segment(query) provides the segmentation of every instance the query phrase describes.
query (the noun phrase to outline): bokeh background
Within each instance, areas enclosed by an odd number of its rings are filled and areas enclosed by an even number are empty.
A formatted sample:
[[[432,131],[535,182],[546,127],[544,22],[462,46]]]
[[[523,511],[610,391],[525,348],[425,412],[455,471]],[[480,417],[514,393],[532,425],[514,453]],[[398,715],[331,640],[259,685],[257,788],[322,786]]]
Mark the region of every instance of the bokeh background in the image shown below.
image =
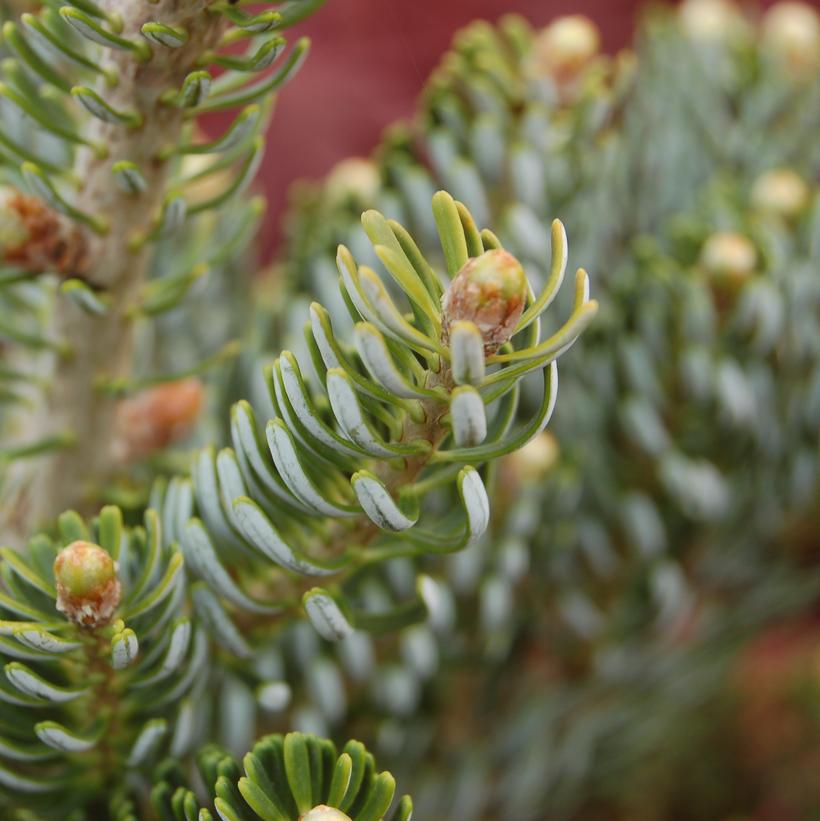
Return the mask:
[[[584,14],[594,20],[601,31],[604,50],[613,53],[630,42],[638,10],[647,6],[642,0],[444,0],[328,0],[325,6],[292,33],[311,37],[312,50],[300,73],[280,96],[261,175],[270,204],[262,246],[267,258],[278,244],[280,219],[290,185],[295,179],[321,177],[338,161],[345,157],[370,153],[382,129],[395,119],[411,115],[425,80],[444,52],[457,29],[476,19],[494,20],[511,10],[524,15],[534,24],[543,25],[560,14]],[[820,0],[811,3],[820,9]]]

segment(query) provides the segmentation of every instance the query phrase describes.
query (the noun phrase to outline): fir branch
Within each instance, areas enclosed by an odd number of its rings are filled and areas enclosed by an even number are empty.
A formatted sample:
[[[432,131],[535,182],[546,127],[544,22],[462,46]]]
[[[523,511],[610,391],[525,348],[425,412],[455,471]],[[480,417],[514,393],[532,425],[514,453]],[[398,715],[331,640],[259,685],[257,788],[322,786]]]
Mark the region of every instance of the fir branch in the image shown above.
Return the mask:
[[[394,802],[396,782],[390,772],[376,772],[374,756],[359,741],[348,741],[339,755],[333,742],[309,734],[293,732],[286,735],[271,735],[261,738],[242,759],[242,770],[229,754],[215,745],[204,748],[197,759],[200,774],[210,797],[203,808],[177,763],[169,761],[159,767],[160,776],[152,791],[152,805],[158,816],[169,821],[185,821],[195,817],[203,821],[212,821],[211,808],[221,819],[266,819],[270,821],[394,821],[410,821],[414,805],[408,795]]]
[[[85,58],[80,73],[98,65],[104,69],[94,88],[69,84],[75,102],[65,102],[68,108],[80,105],[90,113],[80,131],[68,124],[58,135],[76,145],[74,165],[68,176],[78,184],[76,193],[60,193],[46,171],[34,161],[22,167],[31,186],[60,217],[44,211],[60,227],[69,219],[71,246],[51,237],[50,259],[35,255],[30,241],[26,247],[28,267],[65,272],[86,284],[59,293],[47,334],[65,346],[63,353],[45,364],[46,396],[33,414],[18,417],[16,437],[21,442],[57,431],[70,431],[75,444],[43,458],[11,466],[2,511],[4,530],[19,543],[33,527],[54,517],[62,508],[92,502],[110,474],[116,431],[116,400],[97,386],[127,381],[131,374],[135,327],[150,266],[155,252],[154,241],[175,232],[186,216],[216,208],[247,186],[261,154],[258,139],[239,170],[215,196],[189,205],[182,193],[169,191],[176,165],[167,147],[183,145],[189,132],[191,81],[205,61],[215,59],[231,22],[219,3],[164,0],[158,2],[103,0],[90,17],[84,3],[62,8],[62,23],[49,10],[28,19],[28,33],[51,37],[53,47],[68,49],[69,37],[56,30],[70,25],[102,53]],[[11,79],[2,92],[29,116],[46,124],[56,122],[56,111],[46,114],[41,102],[18,91]],[[51,69],[27,46],[19,25],[10,24],[20,61],[49,80]],[[286,75],[290,76],[307,48],[303,42],[294,51]],[[233,138],[208,150],[225,151],[243,143],[237,131]],[[149,313],[167,310],[184,295],[184,287],[175,299],[153,307]],[[265,68],[281,50],[281,37],[277,49],[253,69]],[[249,132],[252,137],[265,121],[257,115]],[[270,95],[267,87],[246,97]]]

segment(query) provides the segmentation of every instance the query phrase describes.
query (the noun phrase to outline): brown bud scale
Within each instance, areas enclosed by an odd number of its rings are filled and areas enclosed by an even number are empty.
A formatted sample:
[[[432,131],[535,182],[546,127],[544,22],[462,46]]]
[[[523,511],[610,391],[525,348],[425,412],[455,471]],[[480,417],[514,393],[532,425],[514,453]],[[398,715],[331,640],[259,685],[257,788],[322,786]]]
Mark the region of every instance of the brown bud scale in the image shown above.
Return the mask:
[[[121,401],[117,410],[117,456],[126,461],[142,458],[180,439],[190,432],[200,415],[204,401],[204,386],[199,379],[191,377],[154,386]]]
[[[89,260],[88,245],[85,232],[81,228],[48,207],[39,199],[13,191],[3,206],[18,218],[25,232],[25,239],[18,245],[3,249],[4,262],[17,265],[34,272],[54,272],[67,277],[82,277],[87,271]]]
[[[451,325],[458,321],[469,321],[477,326],[482,335],[486,355],[492,354],[513,335],[516,326],[523,312],[528,293],[528,283],[522,267],[516,258],[504,250],[497,249],[488,251],[477,257],[469,259],[456,275],[442,297],[443,319],[442,340],[448,345]]]

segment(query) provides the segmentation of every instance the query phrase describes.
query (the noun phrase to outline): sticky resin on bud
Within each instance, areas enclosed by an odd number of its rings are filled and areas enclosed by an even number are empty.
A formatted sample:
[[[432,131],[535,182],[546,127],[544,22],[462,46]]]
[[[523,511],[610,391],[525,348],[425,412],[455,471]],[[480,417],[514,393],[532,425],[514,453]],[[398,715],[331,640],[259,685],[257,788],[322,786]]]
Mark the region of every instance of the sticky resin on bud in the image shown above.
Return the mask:
[[[752,188],[751,195],[752,204],[759,210],[778,215],[788,219],[796,217],[807,207],[810,197],[809,187],[802,177],[790,169],[783,168],[765,172],[756,180]]]
[[[523,267],[515,257],[503,250],[495,249],[468,260],[455,276],[442,297],[443,317],[443,341],[448,344],[451,325],[462,320],[472,322],[480,331],[484,344],[485,355],[490,355],[511,338],[524,309],[529,290],[528,283]]]
[[[300,817],[299,821],[351,821],[350,817],[341,811],[335,808],[329,807],[325,805],[319,805]]]
[[[710,236],[705,242],[701,252],[700,259],[701,263],[708,273],[719,279],[736,282],[743,282],[754,272],[758,259],[757,251],[753,243],[745,236],[735,233],[717,233]]]
[[[92,629],[109,624],[121,600],[121,586],[116,573],[116,564],[107,552],[95,544],[84,541],[75,541],[63,549],[55,559],[54,570],[57,592],[56,608],[71,621],[85,628]]]

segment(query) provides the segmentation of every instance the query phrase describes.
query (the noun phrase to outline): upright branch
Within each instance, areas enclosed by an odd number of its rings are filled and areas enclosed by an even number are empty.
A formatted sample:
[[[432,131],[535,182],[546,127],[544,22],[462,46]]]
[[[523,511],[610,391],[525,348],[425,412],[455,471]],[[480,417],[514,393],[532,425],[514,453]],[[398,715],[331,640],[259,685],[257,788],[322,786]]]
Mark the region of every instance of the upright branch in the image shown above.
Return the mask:
[[[576,271],[572,313],[554,332],[542,338],[542,317],[561,287],[567,262],[567,241],[561,222],[553,222],[551,270],[539,294],[532,289],[522,265],[488,229],[480,231],[466,206],[440,190],[431,204],[447,275],[433,268],[405,227],[374,210],[362,214],[362,225],[391,287],[374,268],[358,264],[347,247],[338,246],[339,288],[350,318],[313,302],[305,329],[306,350],[301,358],[287,349],[264,371],[269,405],[256,410],[248,401],[238,401],[231,411],[231,449],[206,448],[195,456],[190,480],[173,480],[152,502],[168,515],[191,574],[201,579],[194,586],[194,606],[219,633],[222,644],[241,656],[251,652],[246,640],[254,623],[264,628],[302,607],[322,637],[339,640],[354,629],[383,632],[425,617],[424,592],[373,612],[360,597],[359,582],[385,559],[455,552],[477,542],[486,533],[491,511],[485,482],[493,479],[489,464],[534,440],[548,424],[557,396],[557,360],[573,345],[597,312],[585,270]],[[531,376],[538,406],[519,413],[521,382]],[[430,496],[451,493],[443,507],[428,503]],[[339,331],[347,325],[352,346]]]
[[[210,0],[134,0],[64,5],[58,16],[51,8],[5,25],[4,34],[23,67],[63,93],[68,125],[55,125],[51,100],[25,94],[27,74],[13,61],[5,61],[6,81],[0,85],[3,102],[21,109],[25,118],[65,142],[73,157],[71,168],[59,168],[22,145],[10,144],[22,162],[22,177],[37,199],[14,192],[0,199],[0,263],[15,266],[14,277],[53,272],[64,281],[41,346],[53,351],[41,375],[48,388],[42,402],[16,426],[15,437],[22,445],[3,448],[4,455],[23,453],[37,457],[16,461],[8,472],[0,523],[8,540],[19,540],[67,507],[86,506],[96,498],[117,459],[117,406],[130,375],[135,322],[175,304],[196,276],[186,271],[151,292],[157,305],[146,305],[146,283],[157,240],[172,237],[188,217],[220,206],[247,185],[261,156],[262,136],[273,92],[296,71],[307,50],[307,41],[300,41],[276,70],[249,83],[273,64],[286,46],[278,31],[319,4],[309,0],[282,11],[270,10],[251,15]],[[243,107],[225,134],[208,143],[198,140],[190,125],[199,113]],[[44,40],[67,58],[48,65],[25,38]],[[85,86],[59,75],[66,65],[79,67],[79,79],[96,77]],[[186,176],[179,161],[190,155],[201,164]],[[77,34],[91,42],[87,57],[74,48]],[[250,44],[245,54],[219,52],[244,40]],[[226,70],[216,82],[207,69],[213,63]],[[208,269],[209,259],[197,259],[202,271]]]
[[[99,389],[101,380],[117,380],[130,374],[134,321],[128,310],[146,274],[150,246],[137,240],[149,231],[166,189],[169,162],[160,158],[162,147],[179,142],[185,110],[162,102],[163,91],[180,86],[203,52],[217,44],[225,23],[221,16],[202,13],[207,2],[186,3],[176,0],[164,0],[159,3],[133,2],[126,5],[122,36],[136,41],[147,18],[182,27],[189,32],[188,44],[178,49],[157,49],[142,63],[129,52],[112,50],[111,55],[119,81],[108,97],[114,109],[132,111],[141,125],[131,128],[92,119],[87,137],[100,150],[86,148],[77,153],[76,171],[83,184],[77,201],[80,209],[99,218],[101,231],[91,232],[85,280],[108,297],[110,307],[102,316],[92,316],[67,297],[60,297],[54,320],[54,335],[69,342],[70,350],[56,361],[51,391],[34,422],[37,431],[71,432],[74,444],[42,458],[33,468],[19,506],[12,514],[25,530],[78,502],[78,493],[92,492],[110,468],[117,398]],[[140,168],[146,183],[136,194],[126,193],[116,184],[110,168],[118,161],[132,161]],[[113,13],[122,3],[106,0],[106,5]]]

